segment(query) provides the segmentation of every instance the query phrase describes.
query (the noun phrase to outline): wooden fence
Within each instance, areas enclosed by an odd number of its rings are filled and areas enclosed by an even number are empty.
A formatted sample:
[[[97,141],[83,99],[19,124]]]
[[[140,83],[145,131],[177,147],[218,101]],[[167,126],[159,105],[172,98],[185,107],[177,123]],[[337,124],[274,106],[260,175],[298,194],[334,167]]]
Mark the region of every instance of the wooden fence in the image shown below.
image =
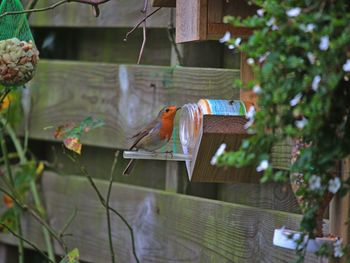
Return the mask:
[[[163,10],[149,21],[149,33],[144,62],[155,66],[135,65],[141,38],[140,32],[136,32],[135,38],[130,37],[127,47],[122,38],[140,17],[141,1],[127,1],[111,1],[103,6],[100,19],[92,17],[90,10],[75,4],[69,4],[49,12],[32,15],[31,24],[36,33],[40,49],[49,36],[56,38],[54,50],[41,50],[46,58],[41,59],[35,79],[30,83],[31,94],[23,99],[31,102],[32,108],[29,116],[31,145],[38,156],[54,162],[56,172],[45,172],[41,181],[42,196],[46,206],[50,223],[56,229],[60,229],[76,208],[77,216],[67,231],[73,235],[65,238],[70,248],[79,247],[82,260],[86,262],[110,262],[108,244],[107,225],[104,210],[89,183],[60,152],[61,148],[53,136],[53,129],[45,128],[81,120],[88,116],[102,117],[106,121],[106,126],[83,137],[83,161],[102,192],[106,192],[108,172],[116,149],[126,149],[130,144],[128,137],[153,117],[162,105],[172,103],[179,105],[203,98],[239,99],[239,90],[234,89],[233,82],[240,77],[238,68],[223,69],[240,64],[232,61],[235,57],[216,42],[182,45],[182,54],[189,54],[184,64],[195,66],[204,66],[208,68],[171,66],[174,52],[167,40],[167,28],[171,11]],[[272,246],[273,229],[285,226],[292,229],[297,229],[301,218],[295,198],[288,184],[205,184],[188,182],[183,164],[172,164],[159,161],[140,161],[134,175],[126,178],[120,175],[126,161],[119,159],[116,180],[113,184],[111,202],[112,206],[125,216],[135,232],[137,256],[144,262],[291,262],[295,256],[294,252]],[[130,236],[124,224],[117,218],[113,217],[112,223],[114,243],[118,262],[133,262]],[[23,222],[25,235],[43,248],[43,237],[37,224],[28,215]],[[283,145],[274,152],[281,169],[289,162],[288,145]],[[181,150],[176,129],[170,147],[177,151]],[[8,235],[0,234],[1,243],[16,244],[16,240]],[[307,262],[319,262],[315,256],[308,255]],[[55,1],[38,1],[43,7]],[[55,243],[56,254],[62,254],[60,247]],[[76,175],[62,175],[63,172]]]

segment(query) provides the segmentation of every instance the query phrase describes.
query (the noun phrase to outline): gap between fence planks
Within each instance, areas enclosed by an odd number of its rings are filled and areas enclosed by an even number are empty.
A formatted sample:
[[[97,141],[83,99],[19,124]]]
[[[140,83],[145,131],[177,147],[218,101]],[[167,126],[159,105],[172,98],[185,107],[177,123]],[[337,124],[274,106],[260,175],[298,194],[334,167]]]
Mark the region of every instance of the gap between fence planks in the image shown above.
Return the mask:
[[[143,9],[143,1],[136,0],[120,1],[112,0],[99,6],[101,13],[98,18],[94,17],[91,6],[77,3],[68,3],[49,11],[34,13],[30,18],[30,22],[31,26],[42,27],[122,27],[132,27],[138,23],[144,16],[140,11]],[[154,15],[147,19],[147,28],[168,28],[170,10],[165,8],[165,9],[159,11]],[[56,0],[40,0],[36,7],[40,8],[49,6],[57,2]],[[149,12],[154,10],[149,0]],[[24,0],[24,5],[25,7],[29,0]]]
[[[272,245],[273,230],[284,225],[290,229],[297,229],[301,216],[293,214],[204,199],[115,183],[112,189],[111,202],[112,206],[125,216],[134,229],[136,242],[137,253],[142,262],[252,262],[291,262],[294,258],[294,251],[281,249]],[[48,172],[43,175],[42,184],[43,194],[51,224],[56,229],[60,229],[76,207],[77,215],[74,221],[66,231],[74,236],[67,236],[66,240],[70,248],[78,247],[81,254],[81,259],[87,262],[110,262],[105,212],[85,177],[61,176]],[[118,262],[134,262],[132,256],[129,232],[119,219],[113,216],[112,221],[114,244]],[[28,219],[24,221],[24,231],[28,237],[42,247],[43,241],[40,229],[33,221]],[[107,191],[108,182],[96,180],[97,186],[103,194]],[[4,234],[0,234],[0,238],[4,243],[15,244],[15,240]],[[306,262],[314,263],[318,262],[315,257],[309,255]],[[56,243],[56,252],[62,253]]]

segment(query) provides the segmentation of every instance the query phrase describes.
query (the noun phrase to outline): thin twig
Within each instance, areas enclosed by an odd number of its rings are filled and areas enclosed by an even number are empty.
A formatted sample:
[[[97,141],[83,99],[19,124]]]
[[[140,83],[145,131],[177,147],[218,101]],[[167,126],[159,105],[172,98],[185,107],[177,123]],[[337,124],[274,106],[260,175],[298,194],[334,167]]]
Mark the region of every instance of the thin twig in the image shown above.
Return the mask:
[[[71,160],[75,163],[76,163],[81,172],[86,176],[93,189],[94,189],[103,207],[107,208],[118,216],[128,228],[130,233],[132,245],[132,249],[133,255],[137,263],[139,263],[140,262],[136,253],[135,239],[133,230],[131,226],[125,218],[116,210],[108,205],[94,182],[92,178],[85,168],[85,167],[80,164],[80,161],[72,156],[64,150],[64,154]]]
[[[33,243],[22,236],[23,235],[18,234],[5,224],[1,223],[0,224],[1,226],[5,228],[13,235],[17,238],[28,244],[30,246],[43,256],[44,258],[50,262],[54,263],[56,263],[52,260],[41,250]]]
[[[75,218],[77,214],[77,209],[75,208],[73,213],[68,219],[64,225],[59,233],[59,236],[62,238],[66,235],[68,234],[65,234],[66,229],[68,228]]]
[[[118,150],[115,154],[114,160],[113,163],[110,174],[110,178],[108,188],[106,200],[106,210],[107,220],[108,232],[109,244],[110,248],[111,256],[112,263],[115,263],[115,254],[113,246],[112,232],[111,223],[110,212],[109,205],[111,192],[114,174],[117,162],[118,160],[119,152]]]
[[[7,157],[8,156],[8,152],[6,142],[4,136],[3,126],[4,125],[0,124],[0,137],[1,151],[5,161],[5,165],[7,174],[10,180],[10,184],[13,189],[15,186],[15,181],[14,179],[9,161]],[[22,235],[21,214],[22,213],[21,209],[17,209],[15,212],[15,216],[16,226],[18,230],[19,235]],[[23,240],[19,239],[18,242],[18,247],[19,263],[23,263],[24,261],[24,247]],[[20,208],[17,204],[16,207]]]
[[[147,21],[145,18],[142,24],[143,32],[143,39],[141,47],[139,53],[137,64],[140,64],[141,60],[144,50],[147,39]],[[148,1],[149,0],[144,0],[144,6],[142,10],[140,11],[145,15],[143,16],[147,17]]]
[[[60,237],[56,232],[56,231],[49,226],[47,222],[40,217],[35,211],[35,210],[22,203],[16,196],[5,189],[1,187],[0,188],[0,192],[1,192],[9,196],[16,204],[19,207],[24,211],[28,211],[30,215],[31,215],[43,226],[44,226],[57,241],[61,246],[63,250],[64,250],[66,254],[68,250],[67,247],[63,241]]]
[[[14,146],[15,146],[18,156],[19,154],[20,164],[24,164],[28,162],[28,161],[23,148],[15,133],[13,129],[10,125],[5,122],[7,121],[3,119],[1,115],[0,116],[0,122],[5,128],[7,133],[10,137]],[[52,245],[51,237],[49,231],[44,227],[46,226],[42,226],[43,233],[46,246],[49,257],[54,261],[55,258],[54,253],[54,249]],[[34,180],[30,182],[30,187],[32,194],[35,206],[38,211],[42,211],[43,209],[36,184]],[[46,219],[43,214],[44,219],[46,220]]]
[[[175,52],[177,60],[180,65],[183,65],[182,57],[179,49],[177,43],[176,45],[175,34],[175,29],[173,21],[174,17],[173,10],[170,10],[170,19],[168,29],[168,38]]]
[[[127,41],[130,34],[131,34],[146,20],[157,12],[162,8],[160,7],[156,9],[142,19],[129,31],[126,34],[124,38],[124,41]]]
[[[56,3],[46,7],[40,8],[35,8],[27,10],[5,12],[0,15],[0,19],[1,18],[5,16],[12,15],[26,14],[36,12],[41,12],[51,10],[61,5],[68,3],[74,2],[96,6],[110,1],[111,0],[63,0],[56,2]]]

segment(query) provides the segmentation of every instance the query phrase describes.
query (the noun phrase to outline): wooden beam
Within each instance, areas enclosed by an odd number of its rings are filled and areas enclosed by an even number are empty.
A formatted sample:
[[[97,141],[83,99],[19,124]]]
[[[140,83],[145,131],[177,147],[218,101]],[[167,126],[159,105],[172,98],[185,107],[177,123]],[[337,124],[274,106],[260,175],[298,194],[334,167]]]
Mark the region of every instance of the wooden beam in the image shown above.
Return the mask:
[[[207,0],[176,0],[176,42],[179,43],[191,41],[206,40],[207,38],[207,21],[208,11]]]
[[[350,198],[350,194],[348,193],[342,197],[336,194],[330,204],[330,233],[339,237],[343,240],[343,245],[347,246],[349,243],[349,220]],[[350,174],[350,156],[341,161],[340,178],[345,181],[349,178]],[[343,263],[348,262],[349,257],[345,256],[339,259],[332,259],[331,263]]]
[[[301,218],[299,215],[262,209],[210,200],[120,184],[113,184],[111,199],[111,205],[126,218],[134,230],[137,254],[142,262],[258,262],[291,262],[295,257],[295,251],[281,249],[272,245],[273,230],[284,225],[290,229],[297,229]],[[70,248],[78,247],[83,262],[110,262],[105,212],[86,178],[70,176],[61,176],[51,173],[44,173],[42,185],[43,194],[51,224],[56,229],[61,229],[72,212],[77,209],[76,218],[68,228],[66,233],[73,234],[65,239]],[[129,232],[121,220],[114,216],[112,218],[113,238],[117,262],[133,262]],[[43,248],[41,228],[31,220],[26,219],[24,226],[25,236]],[[97,186],[104,195],[107,190],[108,182],[96,180]],[[15,240],[5,234],[0,234],[2,242],[14,244]],[[317,263],[318,259],[312,255],[307,255],[306,262]],[[56,243],[56,250],[59,255],[63,253]]]
[[[201,129],[197,145],[193,152],[192,160],[188,168],[189,177],[191,181],[198,182],[244,183],[259,182],[260,176],[256,171],[254,166],[249,166],[241,168],[229,167],[219,167],[211,165],[210,162],[216,151],[222,143],[227,143],[227,151],[235,151],[240,147],[242,140],[249,137],[245,128],[244,125],[247,121],[245,117],[239,116],[228,116],[208,115],[204,115],[202,129]]]
[[[31,16],[30,21],[31,26],[40,27],[132,27],[138,23],[144,16],[140,11],[143,7],[143,1],[136,0],[122,1],[117,1],[113,0],[99,6],[101,13],[98,18],[94,17],[92,13],[91,6],[77,3],[71,3],[65,4],[50,11],[35,13]],[[165,9],[159,11],[154,15],[147,19],[147,28],[167,28],[169,21],[169,10]],[[56,0],[40,0],[36,7],[40,8],[49,6],[57,2]],[[154,9],[151,5],[151,1],[149,1],[149,12]],[[26,5],[29,0],[25,0],[23,5]]]
[[[129,148],[131,141],[127,139],[144,125],[155,117],[160,108],[167,104],[181,105],[191,102],[195,102],[204,97],[217,98],[239,98],[239,90],[233,89],[233,81],[239,77],[238,70],[148,66],[129,65],[60,61],[41,60],[38,67],[37,74],[30,84],[31,89],[32,109],[30,119],[30,137],[38,139],[54,140],[53,136],[54,130],[45,128],[82,120],[87,116],[101,117],[107,122],[105,126],[83,137],[83,143],[111,148]],[[170,144],[172,150],[180,151],[181,147],[176,133],[176,141]]]

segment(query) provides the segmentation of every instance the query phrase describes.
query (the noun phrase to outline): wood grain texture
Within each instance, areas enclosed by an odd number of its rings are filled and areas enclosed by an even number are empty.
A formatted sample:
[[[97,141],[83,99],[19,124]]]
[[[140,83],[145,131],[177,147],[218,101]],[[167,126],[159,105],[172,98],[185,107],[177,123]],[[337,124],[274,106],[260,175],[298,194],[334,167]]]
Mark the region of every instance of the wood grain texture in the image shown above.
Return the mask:
[[[65,4],[50,11],[35,13],[30,17],[30,25],[38,27],[132,27],[145,16],[140,11],[143,7],[143,1],[136,0],[120,1],[113,0],[99,6],[101,13],[98,18],[94,17],[92,13],[91,6],[77,3],[73,3]],[[169,9],[163,9],[158,12],[147,20],[147,27],[165,28],[168,26],[169,20]],[[38,8],[45,7],[57,2],[56,0],[40,0],[37,5]],[[155,9],[151,7],[151,2],[149,0],[149,12]],[[25,6],[28,0],[25,0],[24,2]]]
[[[219,184],[218,195],[218,200],[240,204],[267,209],[270,209],[294,213],[300,213],[300,209],[298,203],[292,190],[289,183],[287,184],[275,183],[257,184],[253,184],[237,183],[235,184]]]
[[[138,58],[139,52],[143,37],[142,28],[138,29],[124,42],[125,34],[131,29],[127,28],[72,28],[51,28],[35,27],[33,32],[35,36],[36,44],[40,51],[41,58],[52,59],[74,60],[109,63],[128,64],[135,64]],[[147,40],[141,62],[141,64],[154,65],[159,65],[170,66],[171,45],[168,38],[167,29],[161,28],[149,28],[147,31]]]
[[[239,98],[239,91],[233,88],[233,81],[239,77],[239,71],[235,70],[188,68],[127,65],[58,61],[49,61],[41,60],[39,65],[36,77],[30,84],[31,89],[32,109],[30,120],[30,137],[38,139],[53,140],[53,129],[43,129],[46,127],[50,127],[72,122],[80,121],[88,116],[102,117],[107,125],[94,131],[83,137],[83,143],[111,148],[129,148],[131,141],[127,139],[156,116],[160,108],[167,104],[181,105],[185,103],[195,102],[202,98]],[[181,151],[178,136],[177,126],[174,130],[173,142],[167,145],[175,152]]]
[[[155,7],[176,7],[176,0],[152,0],[152,6]]]
[[[297,229],[301,216],[294,214],[274,211],[192,197],[120,184],[114,184],[112,190],[111,203],[113,207],[123,214],[134,229],[137,253],[142,262],[234,262],[251,263],[292,262],[294,258],[294,251],[281,249],[272,245],[273,230],[284,225],[290,229]],[[107,226],[104,211],[91,187],[85,178],[71,176],[63,177],[47,172],[43,177],[43,192],[51,224],[58,230],[64,225],[68,216],[77,208],[77,216],[66,231],[73,235],[65,238],[70,248],[78,247],[81,255],[81,260],[88,262],[110,262],[107,233]],[[113,216],[112,221],[114,245],[118,262],[134,262],[131,252],[130,236],[125,226],[119,219]],[[24,231],[31,239],[42,247],[42,240],[40,229],[30,220],[26,220]],[[101,181],[96,181],[98,187],[104,194],[107,190],[107,182]],[[14,240],[1,233],[0,237],[3,242],[12,244]],[[307,263],[317,263],[318,261],[314,256],[308,255],[306,259]],[[63,253],[56,244],[56,252]]]
[[[258,182],[260,178],[259,174],[255,171],[255,167],[251,166],[241,168],[227,167],[219,167],[211,165],[210,162],[215,153],[221,144],[224,143],[227,145],[227,151],[234,151],[239,148],[243,139],[249,137],[244,126],[247,121],[245,117],[231,116],[205,115],[203,117],[203,127],[200,133],[197,145],[193,153],[192,160],[190,165],[189,176],[191,181],[196,182],[219,182],[232,183],[243,182],[247,183]]]
[[[190,41],[207,40],[207,13],[208,11],[207,0],[176,0],[176,42],[181,43]]]
[[[248,85],[249,81],[253,81],[255,79],[254,74],[254,73],[251,67],[247,62],[248,57],[245,53],[241,52],[240,69],[241,79],[243,83],[244,86]],[[257,101],[258,97],[256,93],[255,93],[251,90],[247,90],[241,89],[240,94],[240,99],[252,105],[257,109]]]

